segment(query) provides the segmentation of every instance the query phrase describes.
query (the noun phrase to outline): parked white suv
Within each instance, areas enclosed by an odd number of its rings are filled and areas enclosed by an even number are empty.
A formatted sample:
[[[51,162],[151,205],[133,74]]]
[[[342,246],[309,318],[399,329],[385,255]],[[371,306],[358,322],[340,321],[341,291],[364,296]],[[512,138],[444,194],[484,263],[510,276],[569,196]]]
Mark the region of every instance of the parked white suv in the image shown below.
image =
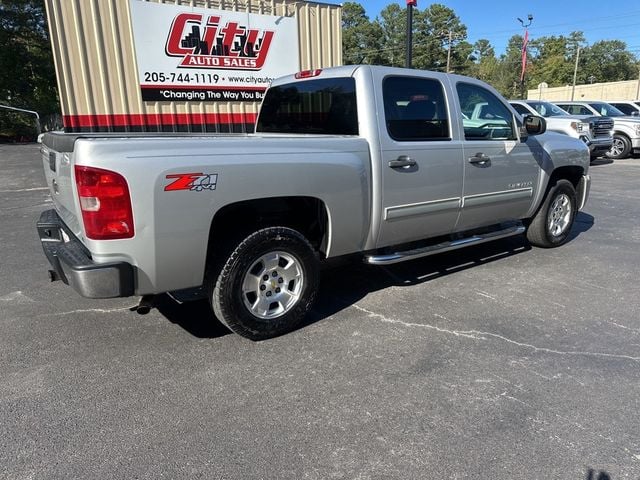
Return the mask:
[[[598,115],[610,117],[614,120],[613,143],[612,148],[607,154],[608,157],[614,159],[621,159],[626,158],[633,152],[640,152],[640,118],[626,115],[621,111],[615,107],[603,101],[568,101],[564,102],[555,102],[556,105],[573,115]]]
[[[621,111],[625,114],[631,116],[640,116],[640,102],[632,101],[610,101],[609,104],[615,107]]]
[[[515,110],[522,115],[529,114],[538,115],[546,118],[547,130],[565,134],[582,140],[589,148],[591,160],[603,155],[611,149],[613,140],[612,133],[614,123],[612,119],[591,114],[587,115],[571,115],[561,108],[548,102],[532,100],[510,100],[510,103]]]

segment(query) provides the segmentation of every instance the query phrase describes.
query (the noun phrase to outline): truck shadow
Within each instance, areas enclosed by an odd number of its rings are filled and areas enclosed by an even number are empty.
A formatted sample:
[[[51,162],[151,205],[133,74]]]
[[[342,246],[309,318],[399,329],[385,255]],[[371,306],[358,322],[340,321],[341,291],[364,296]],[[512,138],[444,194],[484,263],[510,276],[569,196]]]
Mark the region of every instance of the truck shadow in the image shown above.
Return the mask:
[[[370,293],[376,291],[395,286],[408,286],[422,284],[442,277],[523,253],[532,249],[524,235],[520,235],[501,240],[403,263],[386,266],[372,266],[362,263],[359,258],[327,269],[323,272],[319,294],[314,308],[303,327],[324,319],[356,303]],[[594,225],[594,216],[579,211],[568,241],[573,240]]]
[[[589,468],[587,472],[586,480],[612,480],[611,476],[605,471],[599,471],[599,472]]]
[[[301,327],[303,328],[335,314],[359,301],[369,293],[394,286],[410,286],[424,283],[477,266],[493,262],[528,251],[532,249],[523,234],[505,239],[393,265],[385,266],[374,266],[363,264],[360,256],[356,256],[334,260],[325,265],[321,273],[320,288],[315,306]],[[172,323],[179,326],[197,338],[219,338],[231,332],[215,318],[208,300],[197,300],[179,304],[167,295],[159,295],[155,301],[155,306],[160,313]],[[594,225],[594,218],[590,215],[579,211],[570,235],[570,242]]]
[[[406,262],[385,266],[373,266],[362,263],[358,258],[345,265],[340,265],[323,272],[318,298],[305,326],[327,318],[356,303],[370,293],[392,287],[418,285],[481,265],[486,264],[528,251],[531,247],[522,235],[502,240]]]
[[[615,161],[606,157],[600,157],[598,158],[593,160],[590,164],[591,167],[595,166],[599,166],[613,164],[614,162]]]
[[[156,297],[154,307],[166,318],[172,323],[178,325],[192,335],[198,338],[218,338],[231,333],[225,326],[216,319],[209,303],[207,299],[196,300],[182,303],[180,304],[167,295],[163,294]]]

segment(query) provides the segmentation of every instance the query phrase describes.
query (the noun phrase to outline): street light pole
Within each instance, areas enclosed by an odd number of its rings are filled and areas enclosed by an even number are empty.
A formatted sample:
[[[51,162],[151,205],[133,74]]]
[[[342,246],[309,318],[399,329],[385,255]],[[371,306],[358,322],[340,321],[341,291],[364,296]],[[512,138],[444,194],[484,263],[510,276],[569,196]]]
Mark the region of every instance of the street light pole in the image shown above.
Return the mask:
[[[413,11],[413,7],[417,6],[417,0],[406,0],[407,10],[407,21],[406,44],[406,51],[405,68],[412,68],[412,33]]]
[[[528,27],[532,24],[533,18],[533,14],[528,14],[527,18],[528,22],[525,25],[525,21],[520,18],[516,18],[521,24],[524,29],[523,43],[522,52],[522,71],[521,75],[520,82],[521,97],[524,98],[525,72],[526,74],[526,50],[528,39]]]

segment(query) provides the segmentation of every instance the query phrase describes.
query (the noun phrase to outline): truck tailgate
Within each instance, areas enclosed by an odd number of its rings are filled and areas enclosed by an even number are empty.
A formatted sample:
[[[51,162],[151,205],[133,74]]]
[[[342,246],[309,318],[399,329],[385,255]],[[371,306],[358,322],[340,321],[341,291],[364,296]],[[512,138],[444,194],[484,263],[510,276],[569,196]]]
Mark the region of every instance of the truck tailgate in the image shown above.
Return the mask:
[[[74,235],[78,236],[82,233],[78,214],[78,206],[74,184],[73,167],[71,159],[72,153],[66,152],[59,152],[43,144],[41,151],[45,177],[55,207],[59,215]]]

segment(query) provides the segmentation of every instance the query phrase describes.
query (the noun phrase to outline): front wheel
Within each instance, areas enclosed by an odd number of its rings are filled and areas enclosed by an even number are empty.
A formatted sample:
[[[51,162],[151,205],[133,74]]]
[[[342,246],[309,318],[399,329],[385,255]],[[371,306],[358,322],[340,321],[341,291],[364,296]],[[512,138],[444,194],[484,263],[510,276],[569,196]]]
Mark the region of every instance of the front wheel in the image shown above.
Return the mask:
[[[632,146],[631,141],[626,136],[617,134],[613,136],[612,148],[606,153],[606,157],[613,159],[623,159],[628,157],[631,152]]]
[[[252,340],[262,340],[284,334],[296,328],[301,322],[311,307],[315,298],[318,284],[318,257],[313,248],[304,236],[293,229],[282,227],[269,227],[250,234],[235,248],[222,267],[210,290],[212,307],[218,319],[234,332]]]
[[[527,230],[527,238],[531,244],[539,247],[548,248],[556,247],[566,243],[574,221],[577,211],[577,204],[575,188],[572,183],[564,179],[560,179],[551,187],[542,205],[537,213],[533,218]]]

